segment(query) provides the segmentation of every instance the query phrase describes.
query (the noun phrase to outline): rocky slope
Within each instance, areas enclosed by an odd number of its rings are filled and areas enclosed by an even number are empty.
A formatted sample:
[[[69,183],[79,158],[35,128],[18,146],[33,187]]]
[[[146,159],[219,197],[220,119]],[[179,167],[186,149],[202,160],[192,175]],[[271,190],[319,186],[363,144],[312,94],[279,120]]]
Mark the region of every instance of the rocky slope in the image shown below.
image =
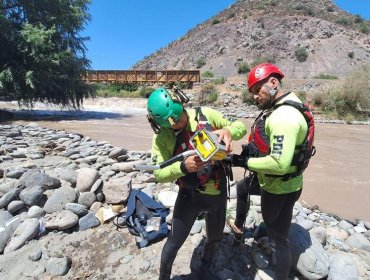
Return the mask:
[[[237,75],[238,65],[245,62],[251,65],[264,61],[270,61],[279,65],[289,78],[311,78],[320,74],[328,74],[338,76],[348,73],[355,66],[369,61],[370,53],[370,23],[357,16],[350,15],[336,7],[333,1],[329,0],[316,1],[312,0],[284,0],[280,1],[272,0],[245,0],[238,1],[214,17],[195,27],[182,37],[166,46],[134,65],[133,69],[194,69],[200,66],[198,60],[202,60],[206,63],[200,69],[201,71],[210,70],[218,76],[224,76],[228,77]],[[299,48],[304,49],[308,55],[305,61],[299,63],[296,52]]]

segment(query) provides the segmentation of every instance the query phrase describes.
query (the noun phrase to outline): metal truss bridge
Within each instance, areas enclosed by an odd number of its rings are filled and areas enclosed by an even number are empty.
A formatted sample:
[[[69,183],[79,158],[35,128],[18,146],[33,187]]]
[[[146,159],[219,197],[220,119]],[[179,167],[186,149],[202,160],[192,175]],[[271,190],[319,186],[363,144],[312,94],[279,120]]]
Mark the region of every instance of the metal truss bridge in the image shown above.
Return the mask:
[[[193,83],[200,82],[200,70],[165,70],[161,71],[155,70],[90,70],[85,72],[85,75],[81,78],[87,82],[96,83],[96,82],[115,83],[134,83],[151,85],[156,84],[162,85],[162,84],[174,82],[182,82],[187,83],[192,86]]]

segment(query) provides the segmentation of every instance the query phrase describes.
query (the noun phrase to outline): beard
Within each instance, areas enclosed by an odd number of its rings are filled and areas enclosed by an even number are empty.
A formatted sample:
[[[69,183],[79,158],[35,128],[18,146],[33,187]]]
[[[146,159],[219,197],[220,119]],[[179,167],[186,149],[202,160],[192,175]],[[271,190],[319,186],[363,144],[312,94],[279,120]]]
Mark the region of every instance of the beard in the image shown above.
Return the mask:
[[[258,109],[262,110],[266,110],[271,108],[273,104],[273,102],[272,98],[268,98],[266,99],[265,99],[260,102],[256,102],[256,107],[257,105]]]

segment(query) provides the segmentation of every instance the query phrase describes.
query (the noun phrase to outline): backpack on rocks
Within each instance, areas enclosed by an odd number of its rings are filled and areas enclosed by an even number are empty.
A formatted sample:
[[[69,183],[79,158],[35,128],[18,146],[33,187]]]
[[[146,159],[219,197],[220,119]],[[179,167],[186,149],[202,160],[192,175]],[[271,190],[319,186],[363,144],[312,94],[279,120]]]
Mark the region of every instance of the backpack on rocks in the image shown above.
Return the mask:
[[[149,245],[153,242],[163,238],[168,235],[168,229],[166,221],[166,217],[169,213],[169,209],[153,199],[143,192],[139,190],[132,190],[129,196],[127,206],[127,211],[125,215],[126,226],[131,234],[138,236],[136,244],[139,249]]]

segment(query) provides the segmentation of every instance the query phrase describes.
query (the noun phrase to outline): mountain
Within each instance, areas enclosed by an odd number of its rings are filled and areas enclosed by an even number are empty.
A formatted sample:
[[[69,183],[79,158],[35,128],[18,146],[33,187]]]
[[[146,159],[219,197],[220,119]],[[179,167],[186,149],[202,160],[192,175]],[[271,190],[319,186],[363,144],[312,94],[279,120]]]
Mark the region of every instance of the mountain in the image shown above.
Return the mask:
[[[332,0],[239,0],[220,13],[190,30],[184,36],[145,58],[134,65],[133,69],[159,70],[170,69],[194,69],[198,68],[202,71],[210,70],[217,76],[224,76],[228,77],[237,75],[239,64],[246,63],[251,66],[261,62],[269,61],[276,63],[290,78],[312,78],[321,74],[337,76],[341,76],[347,73],[356,66],[370,61],[370,23],[359,16],[349,14],[337,7]]]

